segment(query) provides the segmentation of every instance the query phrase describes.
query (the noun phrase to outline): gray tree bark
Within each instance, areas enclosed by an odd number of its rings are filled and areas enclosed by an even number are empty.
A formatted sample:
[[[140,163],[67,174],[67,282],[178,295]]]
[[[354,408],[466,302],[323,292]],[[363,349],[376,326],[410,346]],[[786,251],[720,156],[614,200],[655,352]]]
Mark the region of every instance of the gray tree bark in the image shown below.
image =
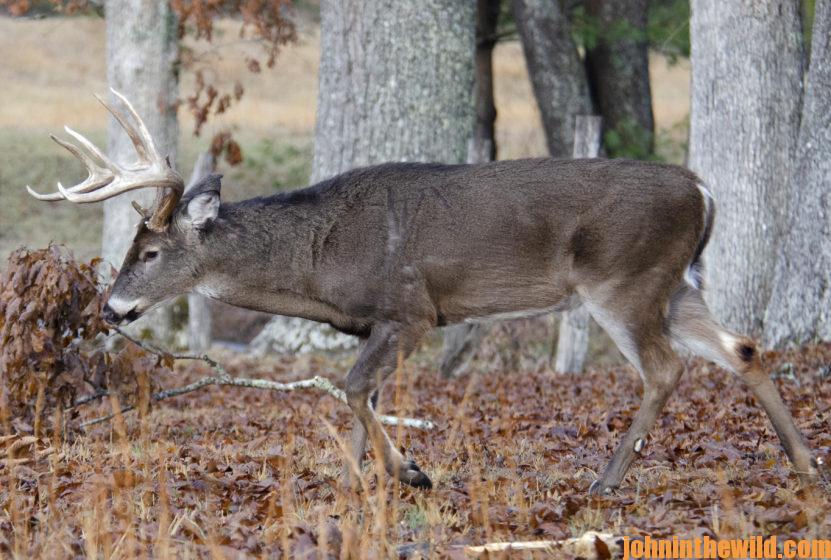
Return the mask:
[[[584,305],[573,310],[565,312],[561,316],[554,368],[556,372],[582,372],[584,368],[588,349],[590,316]],[[602,138],[602,117],[583,115],[576,118],[573,152],[574,158],[590,158],[598,156]]]
[[[177,20],[167,0],[107,0],[105,5],[107,74],[109,86],[126,95],[142,117],[155,141],[160,153],[169,155],[172,163],[176,157],[179,128],[176,113],[178,94],[178,53]],[[105,275],[109,276],[109,265],[119,268],[135,233],[135,227],[140,218],[131,205],[132,199],[147,207],[151,205],[157,193],[138,190],[105,201],[102,247]],[[115,161],[123,165],[132,165],[136,159],[134,147],[115,119],[110,117],[108,125],[108,154]],[[166,339],[170,337],[170,309],[162,308],[141,319],[134,328],[138,330],[150,329],[157,338]],[[117,103],[116,99],[110,94],[110,102]]]
[[[536,99],[540,109],[549,152],[554,157],[568,157],[571,152],[574,135],[574,120],[577,114],[592,114],[592,104],[585,69],[571,35],[569,22],[558,0],[512,0],[512,10],[520,36],[527,67]]]
[[[769,345],[780,347],[808,342],[816,339],[831,340],[831,0],[817,0],[815,7],[810,66],[808,72],[797,149],[786,199],[788,212],[774,272],[773,287],[765,319],[765,342]]]
[[[459,163],[465,160],[473,125],[474,3],[451,0],[322,0],[321,5],[321,61],[312,182],[316,182],[356,167],[389,161],[434,161]],[[332,331],[325,326],[309,328],[294,323],[295,319],[276,318],[265,328],[270,330],[270,340],[297,343],[295,333],[307,330],[308,343],[300,346],[314,348],[319,340],[325,348],[328,337],[321,334]]]
[[[393,0],[324,0],[321,4],[321,66],[312,183],[355,167],[389,161],[426,161],[463,162],[471,135],[474,43],[474,3],[449,0],[412,0],[405,2]]]
[[[648,0],[585,0],[588,15],[592,15],[599,26],[598,43],[586,51],[586,67],[593,99],[608,131],[614,131],[619,139],[616,143],[607,142],[606,148],[610,157],[621,156],[644,157],[652,153],[654,148],[654,123],[649,76],[648,45],[646,32]]]
[[[784,222],[791,163],[796,149],[802,97],[802,47],[798,0],[759,2],[755,0],[693,0],[691,21],[692,61],[692,105],[689,166],[703,178],[714,195],[717,206],[717,223],[706,254],[709,303],[714,312],[729,328],[757,336],[762,333],[762,320],[771,294],[778,233],[788,226]]]
[[[187,296],[188,300],[188,326],[187,339],[188,349],[193,353],[204,353],[209,349],[212,339],[212,321],[207,298],[197,293],[192,293]],[[203,178],[213,173],[216,168],[216,158],[210,150],[200,154],[195,164],[188,182],[187,189],[191,188]]]

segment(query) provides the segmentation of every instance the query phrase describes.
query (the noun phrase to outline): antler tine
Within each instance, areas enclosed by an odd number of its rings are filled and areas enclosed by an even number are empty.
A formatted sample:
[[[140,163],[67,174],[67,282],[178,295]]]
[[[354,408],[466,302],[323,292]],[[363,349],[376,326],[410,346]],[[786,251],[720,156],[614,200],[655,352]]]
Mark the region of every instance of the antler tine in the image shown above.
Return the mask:
[[[114,175],[116,171],[120,171],[119,166],[111,160],[96,146],[85,137],[68,126],[63,127],[66,132],[75,138],[85,148],[103,163],[106,168],[113,171]]]
[[[138,184],[125,184],[117,179],[108,185],[90,192],[79,192],[75,190],[65,188],[61,183],[58,183],[58,188],[62,197],[71,202],[78,203],[86,203],[99,202],[128,191],[146,187],[146,185]]]
[[[35,198],[42,201],[57,201],[64,200],[63,195],[59,192],[46,194],[42,194],[35,191],[28,185],[25,186],[29,194]]]
[[[84,193],[99,188],[112,182],[115,176],[113,172],[98,165],[94,160],[72,143],[64,141],[50,133],[50,138],[70,152],[84,164],[88,172],[88,177],[81,183],[68,189],[63,188],[58,182],[60,192],[45,194],[39,194],[27,185],[27,191],[35,198],[46,201],[57,201],[67,198],[61,193],[65,191],[75,193]],[[103,156],[97,148],[81,135],[66,127],[67,131],[76,138],[95,155],[102,158],[105,163],[110,164],[109,160]]]
[[[159,189],[159,196],[152,212],[140,209],[140,213],[145,216],[147,227],[154,231],[161,232],[167,228],[170,217],[183,193],[184,181],[167,159],[160,156],[150,133],[130,102],[118,92],[111,89],[112,93],[123,102],[131,118],[126,116],[99,97],[95,96],[116,119],[131,139],[139,159],[138,164],[130,167],[121,167],[111,160],[89,140],[69,127],[65,127],[67,133],[77,140],[86,151],[71,143],[50,135],[55,141],[76,156],[87,168],[89,175],[82,183],[68,188],[58,183],[58,193],[43,194],[37,193],[27,186],[27,191],[34,197],[40,200],[54,201],[64,199],[78,203],[98,202],[132,190],[147,188]]]
[[[148,163],[156,162],[161,159],[156,149],[155,144],[151,136],[144,123],[127,98],[111,87],[110,90],[126,107],[135,124],[135,126],[126,119],[124,115],[96,94],[95,97],[117,120],[131,140],[139,157],[143,162]]]
[[[71,202],[78,203],[85,203],[100,202],[126,192],[133,190],[157,186],[161,188],[163,185],[157,185],[148,183],[138,182],[129,183],[120,179],[116,180],[100,188],[85,192],[81,192],[75,189],[68,189],[58,183],[59,190],[65,199]]]

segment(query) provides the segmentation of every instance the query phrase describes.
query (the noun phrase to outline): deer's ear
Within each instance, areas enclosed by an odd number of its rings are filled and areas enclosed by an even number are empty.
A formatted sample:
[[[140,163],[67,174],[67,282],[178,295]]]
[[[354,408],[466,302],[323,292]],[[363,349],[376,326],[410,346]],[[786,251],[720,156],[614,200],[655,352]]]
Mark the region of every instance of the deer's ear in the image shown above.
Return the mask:
[[[185,219],[189,226],[197,228],[201,228],[217,217],[220,204],[220,197],[218,192],[210,191],[209,192],[201,193],[195,196],[188,201]]]
[[[220,181],[221,175],[209,175],[187,190],[182,201],[184,207],[179,217],[180,224],[191,228],[200,229],[217,217],[220,205]]]

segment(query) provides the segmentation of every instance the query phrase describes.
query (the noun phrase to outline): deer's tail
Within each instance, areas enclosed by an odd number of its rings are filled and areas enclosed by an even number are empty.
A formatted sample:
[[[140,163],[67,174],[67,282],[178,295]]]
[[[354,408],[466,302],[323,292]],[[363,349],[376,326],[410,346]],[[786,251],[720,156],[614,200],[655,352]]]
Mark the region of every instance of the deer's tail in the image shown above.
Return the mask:
[[[709,241],[715,217],[715,205],[713,197],[711,193],[701,180],[698,180],[696,184],[703,197],[703,214],[704,224],[700,238],[693,257],[685,273],[685,280],[692,287],[699,290],[703,289],[704,285],[703,278],[704,267],[702,254]]]

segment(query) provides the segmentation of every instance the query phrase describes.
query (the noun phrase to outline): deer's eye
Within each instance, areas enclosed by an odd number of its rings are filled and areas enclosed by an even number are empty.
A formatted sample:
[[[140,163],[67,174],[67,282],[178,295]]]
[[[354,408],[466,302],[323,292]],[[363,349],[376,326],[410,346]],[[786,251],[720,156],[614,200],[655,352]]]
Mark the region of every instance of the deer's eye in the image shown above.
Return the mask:
[[[152,250],[148,250],[143,253],[142,258],[141,260],[144,262],[148,262],[154,259],[158,256],[158,251]]]

